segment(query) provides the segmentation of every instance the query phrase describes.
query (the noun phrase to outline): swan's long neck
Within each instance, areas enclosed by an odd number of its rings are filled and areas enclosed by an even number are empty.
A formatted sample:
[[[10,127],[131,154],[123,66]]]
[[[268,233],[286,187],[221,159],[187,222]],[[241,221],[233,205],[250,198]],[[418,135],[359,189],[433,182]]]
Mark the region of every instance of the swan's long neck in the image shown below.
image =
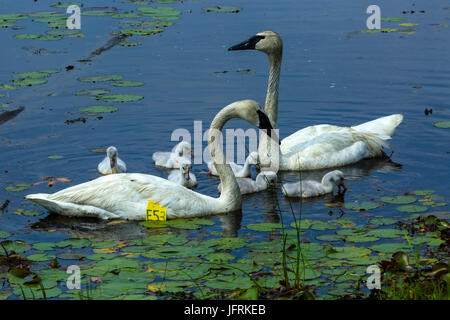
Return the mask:
[[[332,177],[333,177],[333,173],[331,172],[328,173],[323,176],[321,183],[324,188],[328,191],[332,191],[333,189],[333,185],[331,181]]]
[[[222,191],[219,200],[227,209],[229,211],[238,210],[241,206],[242,198],[239,187],[233,172],[229,164],[226,162],[221,143],[222,140],[219,135],[222,131],[224,125],[229,119],[234,118],[232,107],[228,107],[221,110],[212,121],[208,136],[208,145],[210,152],[211,158],[215,167],[222,184]]]
[[[278,97],[280,74],[281,70],[282,54],[282,48],[276,52],[268,54],[270,66],[268,85],[265,104],[265,112],[268,116],[274,129],[278,128],[277,124],[278,120]]]

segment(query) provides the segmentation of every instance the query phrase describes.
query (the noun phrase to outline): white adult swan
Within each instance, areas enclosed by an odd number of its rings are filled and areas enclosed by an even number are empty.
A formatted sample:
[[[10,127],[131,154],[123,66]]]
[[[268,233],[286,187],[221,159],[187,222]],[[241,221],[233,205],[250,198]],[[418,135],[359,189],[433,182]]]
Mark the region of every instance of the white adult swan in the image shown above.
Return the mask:
[[[284,196],[289,197],[298,197],[305,198],[314,197],[333,192],[333,185],[338,186],[339,193],[342,187],[345,192],[346,189],[344,183],[344,175],[340,170],[335,170],[327,173],[323,177],[321,183],[311,180],[305,180],[300,182],[290,183],[283,184],[282,189]]]
[[[51,211],[62,215],[84,217],[97,217],[105,219],[118,218],[133,220],[144,220],[146,216],[146,210],[149,200],[164,206],[167,211],[167,218],[195,217],[229,212],[241,209],[242,199],[236,179],[229,164],[226,164],[219,136],[225,123],[232,118],[241,118],[262,129],[271,130],[270,122],[258,103],[251,100],[243,100],[231,104],[224,108],[216,115],[211,124],[208,137],[208,142],[211,158],[217,161],[215,165],[223,186],[223,191],[219,198],[215,198],[198,193],[165,179],[151,175],[135,173],[117,174],[104,176],[91,181],[67,188],[53,194],[27,194],[26,199],[35,202]]]
[[[185,159],[181,161],[180,167],[177,171],[177,169],[171,171],[168,177],[168,180],[174,182],[183,186],[189,188],[195,187],[197,185],[197,181],[196,176],[192,173],[190,172],[192,165],[190,161],[186,159]]]
[[[259,157],[257,152],[251,152],[246,159],[246,160],[243,166],[239,165],[234,162],[229,162],[235,176],[235,177],[239,178],[243,178],[251,176],[251,166],[254,164],[259,164]],[[216,170],[212,161],[208,162],[207,163],[208,169],[209,169],[208,173],[212,175],[217,176],[218,174]]]
[[[352,127],[342,127],[324,124],[307,127],[294,133],[282,140],[280,144],[279,163],[280,170],[296,170],[301,169],[308,170],[342,166],[355,163],[365,158],[377,157],[383,155],[383,147],[391,149],[386,141],[392,138],[396,128],[402,121],[404,117],[400,114],[389,115]],[[232,46],[227,50],[248,50],[252,49],[264,52],[268,55],[270,66],[268,85],[265,106],[265,111],[269,118],[273,127],[278,129],[278,94],[282,57],[283,44],[281,38],[275,31],[264,31],[239,44]],[[261,158],[265,154],[267,158],[274,157],[270,150],[262,146],[261,141],[259,150]]]
[[[168,168],[180,168],[180,162],[185,158],[189,160],[192,154],[190,142],[182,141],[175,145],[171,152],[157,152],[153,153],[152,158],[156,166]]]
[[[275,184],[277,181],[277,174],[272,171],[263,171],[258,174],[255,180],[248,178],[238,178],[237,181],[241,194],[245,194],[254,193],[258,192],[263,191],[269,188],[269,186]],[[221,182],[217,187],[220,194],[222,190]]]
[[[103,159],[103,161],[99,163],[97,169],[99,173],[104,175],[116,173],[126,173],[127,170],[125,162],[118,158],[118,149],[113,146],[111,146],[107,148],[106,152],[107,156]]]

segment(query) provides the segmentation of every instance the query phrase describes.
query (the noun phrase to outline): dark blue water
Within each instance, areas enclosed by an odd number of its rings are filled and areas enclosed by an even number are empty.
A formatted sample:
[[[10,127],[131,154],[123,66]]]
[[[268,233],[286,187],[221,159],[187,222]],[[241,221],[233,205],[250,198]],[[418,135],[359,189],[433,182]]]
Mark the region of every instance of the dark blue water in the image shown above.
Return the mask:
[[[65,218],[64,226],[46,216],[27,218],[11,213],[19,207],[32,207],[22,197],[28,193],[51,192],[99,177],[95,168],[105,155],[89,150],[115,145],[131,172],[145,173],[166,177],[167,173],[155,167],[151,159],[152,152],[170,150],[176,142],[169,141],[172,130],[183,127],[193,132],[194,120],[202,121],[204,130],[221,107],[237,100],[250,98],[264,103],[268,73],[268,61],[264,54],[256,51],[228,52],[227,48],[261,31],[274,30],[283,37],[284,51],[280,88],[279,119],[280,135],[284,137],[306,126],[325,123],[346,126],[354,125],[393,113],[403,113],[404,119],[391,142],[394,152],[391,160],[371,160],[343,169],[349,177],[345,201],[372,199],[413,190],[432,189],[444,199],[450,198],[448,174],[450,145],[449,130],[434,128],[432,122],[449,120],[450,52],[450,28],[431,24],[450,24],[446,1],[378,1],[382,17],[400,17],[418,25],[414,34],[398,33],[363,34],[358,32],[366,28],[366,9],[371,1],[353,2],[317,1],[313,3],[293,1],[235,1],[229,4],[244,8],[243,12],[226,14],[205,13],[201,7],[217,5],[217,1],[186,2],[169,5],[182,11],[181,18],[162,33],[146,37],[133,37],[126,40],[143,42],[139,47],[116,46],[84,63],[79,61],[106,44],[119,29],[119,20],[108,17],[82,17],[82,38],[68,38],[58,41],[20,40],[12,38],[16,33],[43,33],[48,29],[45,25],[25,20],[17,21],[23,30],[0,29],[1,84],[11,82],[14,73],[59,68],[63,71],[50,77],[47,84],[0,92],[7,95],[0,102],[26,108],[17,117],[0,125],[0,201],[11,200],[9,206],[0,216],[0,229],[16,233],[15,238],[33,241],[49,241],[67,237],[72,224],[78,227],[81,223]],[[278,220],[277,200],[289,221],[289,205],[278,189],[245,197],[242,212],[229,234],[241,235],[249,223]],[[111,92],[144,95],[144,100],[128,103],[113,103],[120,111],[104,115],[101,121],[90,115],[86,123],[65,124],[66,120],[80,117],[78,107],[99,104],[90,96],[73,96],[76,91],[92,88],[109,88]],[[76,78],[117,73],[126,79],[146,82],[144,86],[129,88],[112,87],[106,83],[82,83]],[[1,13],[26,13],[49,10],[50,1],[27,2],[1,1]],[[57,182],[52,188],[43,183],[22,192],[8,192],[3,189],[13,183],[31,183],[39,181],[43,175],[72,178],[72,183]],[[315,219],[330,219],[325,202],[332,200],[331,196],[305,202],[302,216]],[[197,192],[216,196],[219,180],[205,175],[206,165],[195,165],[194,170],[199,182]],[[112,6],[124,10],[132,10],[139,6],[114,1],[89,1],[89,6]],[[44,218],[47,227],[59,230],[53,233],[36,231],[27,226]],[[139,229],[132,223],[120,227],[119,237],[130,238]],[[378,215],[402,217],[399,212],[379,208],[373,212]],[[97,236],[117,238],[118,234],[101,229],[95,231]],[[279,176],[283,182],[299,179],[295,173],[284,173]],[[303,173],[303,178],[319,178],[324,171]],[[227,128],[250,127],[242,121],[228,123]],[[399,23],[382,21],[382,28],[396,28]],[[356,222],[364,217],[349,211],[346,215]],[[214,231],[223,230],[218,217],[216,225],[207,229]],[[46,158],[54,154],[64,156],[59,161]],[[425,116],[424,108],[433,108],[433,115]],[[38,55],[31,51],[46,48]],[[250,68],[250,73],[236,72]],[[413,10],[414,14],[401,12]],[[65,71],[72,64],[73,70]]]

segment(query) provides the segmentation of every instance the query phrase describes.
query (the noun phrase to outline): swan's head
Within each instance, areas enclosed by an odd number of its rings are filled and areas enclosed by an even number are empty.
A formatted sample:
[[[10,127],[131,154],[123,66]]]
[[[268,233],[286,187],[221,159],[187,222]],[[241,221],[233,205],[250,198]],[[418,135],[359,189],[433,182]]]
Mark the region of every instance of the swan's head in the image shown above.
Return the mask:
[[[264,172],[260,172],[257,177],[256,180],[261,180],[266,182],[269,186],[274,185],[276,184],[277,180],[277,174],[273,171],[262,171]]]
[[[110,167],[113,168],[116,166],[118,154],[118,150],[113,146],[111,146],[107,148],[106,152],[108,157],[110,161]]]
[[[239,50],[256,50],[264,52],[267,54],[272,54],[281,53],[283,45],[281,38],[277,32],[271,31],[265,31],[258,33],[247,40],[240,43],[227,49],[230,51]]]
[[[189,174],[192,166],[190,161],[182,161],[180,165],[180,170],[181,172],[184,176],[186,180],[190,180],[190,176]]]
[[[338,170],[335,170],[325,175],[328,176],[328,180],[338,186],[338,187],[340,191],[341,187],[344,189],[345,192],[346,188],[344,182],[344,173]]]
[[[253,100],[243,100],[232,103],[220,111],[227,120],[233,118],[240,118],[261,129],[266,129],[269,133],[273,128],[269,119],[259,103]]]
[[[191,151],[191,145],[189,142],[185,141],[182,141],[176,145],[174,151],[178,156],[183,157],[188,157],[191,155],[193,155]]]

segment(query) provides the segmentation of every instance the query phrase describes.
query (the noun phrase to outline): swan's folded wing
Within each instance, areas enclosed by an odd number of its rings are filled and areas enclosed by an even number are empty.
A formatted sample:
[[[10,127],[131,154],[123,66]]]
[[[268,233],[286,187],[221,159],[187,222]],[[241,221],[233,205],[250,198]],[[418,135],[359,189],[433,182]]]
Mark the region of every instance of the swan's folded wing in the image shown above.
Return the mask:
[[[145,209],[149,199],[167,208],[168,218],[191,216],[204,215],[208,208],[209,197],[194,192],[182,186],[162,178],[150,175],[132,173],[130,174],[118,174],[106,176],[62,190],[49,196],[48,199],[86,205],[94,206],[130,219],[145,219]]]

